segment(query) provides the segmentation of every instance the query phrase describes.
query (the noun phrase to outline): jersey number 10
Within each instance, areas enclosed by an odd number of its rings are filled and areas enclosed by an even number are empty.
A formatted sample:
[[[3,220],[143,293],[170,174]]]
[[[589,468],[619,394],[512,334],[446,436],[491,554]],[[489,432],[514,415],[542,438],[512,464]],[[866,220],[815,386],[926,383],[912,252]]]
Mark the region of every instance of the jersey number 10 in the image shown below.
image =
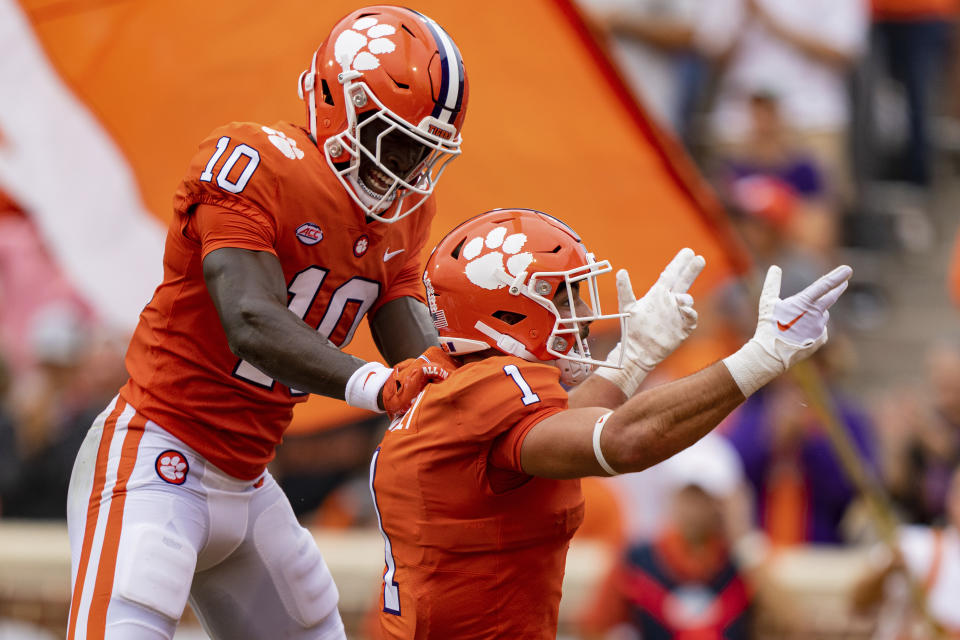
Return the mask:
[[[335,289],[329,299],[329,302],[316,331],[328,340],[340,324],[350,302],[356,305],[354,316],[348,330],[342,339],[331,342],[339,348],[350,342],[361,320],[379,296],[381,283],[356,276],[347,281]],[[300,318],[305,319],[312,306],[329,271],[317,266],[311,266],[295,275],[288,286],[288,309]],[[239,360],[233,372],[235,376],[261,387],[272,389],[276,381],[245,360]],[[306,395],[302,392],[291,389],[291,395]]]

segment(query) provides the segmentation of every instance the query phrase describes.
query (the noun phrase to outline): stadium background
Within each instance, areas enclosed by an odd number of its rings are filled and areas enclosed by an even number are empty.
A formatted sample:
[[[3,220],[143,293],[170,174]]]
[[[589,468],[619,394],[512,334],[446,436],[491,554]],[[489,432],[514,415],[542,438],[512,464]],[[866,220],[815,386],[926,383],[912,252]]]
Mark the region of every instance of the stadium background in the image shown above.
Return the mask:
[[[35,244],[40,255],[14,265],[0,261],[0,325],[12,380],[1,404],[18,408],[56,384],[71,411],[119,377],[118,351],[158,280],[162,237],[173,191],[198,143],[215,126],[233,120],[301,122],[304,113],[293,83],[329,26],[357,2],[240,1],[207,3],[109,0],[0,0],[0,243],[8,260]],[[452,33],[464,57],[473,90],[464,133],[465,153],[450,169],[439,189],[434,241],[463,217],[500,206],[522,206],[545,210],[572,224],[595,252],[630,271],[637,289],[649,283],[678,248],[690,245],[707,258],[707,269],[692,292],[700,300],[716,300],[738,276],[748,283],[756,257],[738,232],[730,201],[708,184],[703,140],[685,148],[667,123],[656,121],[629,85],[594,14],[585,14],[570,0],[456,3],[434,0],[415,4]],[[949,205],[956,181],[948,134],[939,140],[937,178],[931,184],[905,190],[854,163],[852,195],[842,198],[845,215],[837,218],[839,240],[830,252],[867,273],[849,313],[847,353],[865,348],[868,355],[845,366],[843,384],[866,405],[878,393],[923,371],[923,355],[896,332],[949,332],[957,317],[947,303],[946,250],[956,219]],[[278,456],[278,469],[305,522],[317,525],[319,542],[344,593],[344,613],[357,628],[375,591],[381,553],[376,532],[366,527],[360,477],[371,439],[383,425],[337,403],[316,398],[298,408],[291,435]],[[779,550],[767,560],[775,583],[794,597],[800,614],[788,622],[768,617],[765,628],[776,637],[867,637],[876,619],[851,614],[843,599],[869,553],[868,546],[800,545]],[[9,517],[9,500],[0,510],[0,616],[60,632],[65,625],[68,571],[63,524],[55,521]],[[593,540],[578,540],[571,554],[562,633],[576,636],[577,619],[610,557],[608,532]],[[665,364],[662,379],[693,371],[730,351],[733,329],[724,325],[720,302],[705,307],[703,335]],[[917,303],[897,297],[891,266],[899,277],[924,277],[936,307],[921,327],[897,321],[903,309]],[[64,434],[14,435],[6,442],[6,460],[21,448],[37,452]],[[376,357],[368,332],[362,331],[348,349],[362,357]],[[100,377],[78,392],[64,376],[89,375],[94,367]],[[912,358],[876,357],[886,347]],[[57,451],[69,460],[70,436]],[[79,368],[69,359],[94,352]],[[858,148],[855,125],[848,133],[855,153]],[[66,484],[54,479],[36,491]],[[851,88],[864,76],[851,73]],[[869,93],[859,104],[880,100]]]

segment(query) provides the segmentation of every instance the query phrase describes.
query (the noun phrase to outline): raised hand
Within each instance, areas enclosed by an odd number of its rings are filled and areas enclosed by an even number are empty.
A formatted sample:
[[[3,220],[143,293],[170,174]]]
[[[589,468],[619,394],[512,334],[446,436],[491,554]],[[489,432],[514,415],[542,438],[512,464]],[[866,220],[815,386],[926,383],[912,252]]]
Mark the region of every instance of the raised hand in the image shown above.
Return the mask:
[[[749,395],[799,361],[808,357],[818,350],[828,339],[827,324],[830,315],[829,310],[847,287],[853,270],[847,265],[840,266],[821,277],[802,291],[786,299],[779,299],[782,270],[774,264],[768,271],[760,297],[758,325],[754,337],[742,348],[724,361],[744,395]]]
[[[596,374],[613,382],[630,398],[648,373],[679,346],[697,326],[697,313],[693,308],[693,299],[688,290],[705,266],[705,259],[686,247],[673,258],[647,293],[638,300],[634,294],[628,273],[621,269],[616,275],[616,280],[620,312],[629,314],[626,321],[626,333],[607,359],[608,366],[598,368]]]

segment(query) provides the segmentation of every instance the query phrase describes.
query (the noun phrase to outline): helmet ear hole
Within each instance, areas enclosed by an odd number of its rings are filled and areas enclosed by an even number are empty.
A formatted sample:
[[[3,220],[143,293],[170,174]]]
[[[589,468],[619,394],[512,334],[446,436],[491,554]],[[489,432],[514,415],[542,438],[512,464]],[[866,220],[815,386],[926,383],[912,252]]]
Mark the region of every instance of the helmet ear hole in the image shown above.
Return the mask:
[[[455,260],[458,260],[462,248],[466,241],[466,238],[463,238],[454,248],[451,253],[451,257]]]
[[[499,310],[491,314],[494,317],[504,322],[509,325],[515,325],[524,320],[528,316],[517,312],[503,310]]]
[[[327,83],[326,79],[321,79],[321,93],[322,91],[323,102],[333,107],[335,104],[332,94]]]

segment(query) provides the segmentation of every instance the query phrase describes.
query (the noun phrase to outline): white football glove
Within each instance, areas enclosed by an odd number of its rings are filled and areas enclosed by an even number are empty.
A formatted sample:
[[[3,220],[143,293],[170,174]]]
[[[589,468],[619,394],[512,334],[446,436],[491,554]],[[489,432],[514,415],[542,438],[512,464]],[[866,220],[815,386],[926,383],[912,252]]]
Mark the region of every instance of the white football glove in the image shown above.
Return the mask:
[[[626,334],[605,360],[612,366],[598,368],[595,373],[617,385],[629,398],[633,395],[647,374],[676,349],[697,326],[697,313],[693,308],[693,299],[687,291],[705,266],[705,259],[684,247],[669,263],[656,282],[639,301],[635,297],[627,271],[622,269],[617,272],[616,279],[620,313],[628,313]],[[620,360],[620,351],[623,350],[622,368],[614,368]]]
[[[782,271],[776,264],[768,270],[760,298],[758,326],[754,337],[738,351],[722,360],[746,398],[799,361],[807,358],[819,349],[828,339],[827,324],[830,315],[828,310],[837,300],[847,287],[853,270],[847,265],[840,266],[820,278],[800,292],[784,300],[779,299]]]

